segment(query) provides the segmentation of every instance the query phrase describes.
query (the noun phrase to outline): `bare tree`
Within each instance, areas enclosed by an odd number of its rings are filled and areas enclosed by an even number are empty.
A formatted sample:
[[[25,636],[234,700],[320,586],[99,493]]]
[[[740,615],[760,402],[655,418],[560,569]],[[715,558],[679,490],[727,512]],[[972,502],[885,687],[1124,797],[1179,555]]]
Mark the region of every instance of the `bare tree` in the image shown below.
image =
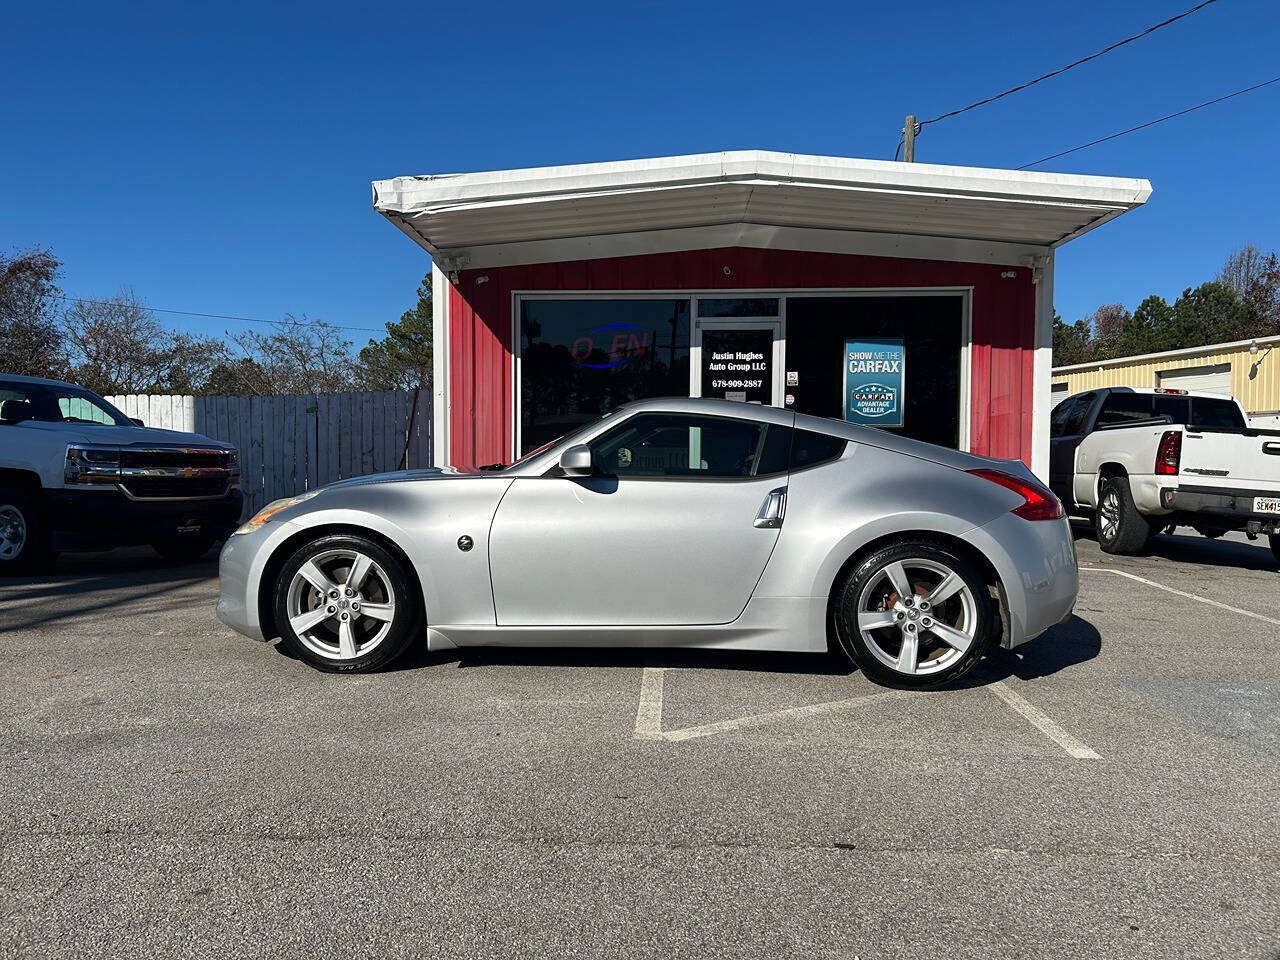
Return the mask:
[[[355,368],[351,342],[342,336],[339,329],[331,324],[286,314],[283,320],[273,326],[272,333],[264,334],[252,330],[230,337],[235,350],[212,372],[206,392],[233,392],[257,395],[302,394],[351,390],[355,379]]]
[[[1218,277],[1217,281],[1232,289],[1248,313],[1253,335],[1263,335],[1280,331],[1280,259],[1275,252],[1264,253],[1252,243],[1233,251],[1227,259]]]
[[[56,282],[62,264],[46,249],[32,248],[10,256],[0,253],[0,371],[24,375],[61,377],[65,374],[67,360],[61,332],[57,322],[61,293]]]
[[[222,343],[200,336],[173,333],[161,325],[154,313],[128,289],[112,297],[96,300],[78,300],[65,312],[64,325],[71,353],[72,376],[78,382],[102,394],[157,392],[191,392],[200,387],[225,351]]]

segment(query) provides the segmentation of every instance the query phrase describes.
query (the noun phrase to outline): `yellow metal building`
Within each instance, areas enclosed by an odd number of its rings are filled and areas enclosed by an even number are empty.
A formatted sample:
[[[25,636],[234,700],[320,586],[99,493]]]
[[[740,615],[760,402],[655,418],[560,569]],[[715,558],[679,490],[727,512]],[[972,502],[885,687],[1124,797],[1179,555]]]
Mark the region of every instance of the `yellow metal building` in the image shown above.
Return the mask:
[[[1067,396],[1086,390],[1112,386],[1181,388],[1232,395],[1239,399],[1252,419],[1268,427],[1280,422],[1280,348],[1280,335],[1264,338],[1147,354],[1052,368],[1053,403]]]

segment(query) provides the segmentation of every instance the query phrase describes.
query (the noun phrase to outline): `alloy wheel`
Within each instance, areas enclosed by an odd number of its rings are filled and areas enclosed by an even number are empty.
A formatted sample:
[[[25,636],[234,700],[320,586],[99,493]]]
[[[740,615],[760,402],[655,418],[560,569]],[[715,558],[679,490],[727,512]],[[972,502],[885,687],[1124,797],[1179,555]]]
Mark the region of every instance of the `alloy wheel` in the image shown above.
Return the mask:
[[[396,597],[389,577],[380,565],[367,555],[351,549],[335,549],[319,553],[305,561],[293,576],[286,599],[286,610],[290,624],[299,641],[316,654],[331,660],[353,660],[367,655],[386,638],[395,616]]]
[[[26,542],[26,524],[25,517],[19,509],[11,504],[0,504],[0,560],[11,560],[15,558],[21,553]]]
[[[1113,539],[1117,533],[1120,516],[1120,509],[1118,496],[1114,489],[1107,489],[1102,496],[1099,507],[1099,518],[1100,522],[1098,532],[1100,537],[1109,541]]]
[[[977,603],[965,580],[945,564],[930,559],[918,558],[890,562],[867,579],[857,603],[857,627],[869,652],[885,666],[904,676],[925,676],[947,670],[958,662],[974,643],[978,628]]]

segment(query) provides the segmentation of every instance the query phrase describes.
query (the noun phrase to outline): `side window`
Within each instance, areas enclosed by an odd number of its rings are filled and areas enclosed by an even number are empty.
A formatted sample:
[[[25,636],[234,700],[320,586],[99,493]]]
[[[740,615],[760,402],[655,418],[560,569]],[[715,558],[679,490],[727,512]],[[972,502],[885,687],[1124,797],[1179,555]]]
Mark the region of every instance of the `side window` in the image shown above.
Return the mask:
[[[748,420],[683,414],[643,413],[629,418],[591,443],[593,465],[599,473],[621,477],[669,477],[744,478],[786,471],[786,453],[789,443],[788,429]]]
[[[842,438],[806,430],[795,430],[790,461],[793,470],[811,466],[839,458],[843,454],[848,442]]]
[[[1152,395],[1126,392],[1112,392],[1106,398],[1098,417],[1097,426],[1115,425],[1152,418],[1153,414],[1153,406]]]
[[[1050,417],[1050,438],[1055,438],[1066,435],[1064,428],[1068,418],[1079,401],[1079,397],[1070,397],[1060,402],[1053,410]]]
[[[18,383],[0,383],[0,424],[12,425],[35,417],[35,412],[29,393]]]
[[[1082,432],[1087,415],[1096,397],[1094,393],[1086,393],[1075,398],[1074,404],[1069,413],[1064,424],[1063,436],[1076,436]]]

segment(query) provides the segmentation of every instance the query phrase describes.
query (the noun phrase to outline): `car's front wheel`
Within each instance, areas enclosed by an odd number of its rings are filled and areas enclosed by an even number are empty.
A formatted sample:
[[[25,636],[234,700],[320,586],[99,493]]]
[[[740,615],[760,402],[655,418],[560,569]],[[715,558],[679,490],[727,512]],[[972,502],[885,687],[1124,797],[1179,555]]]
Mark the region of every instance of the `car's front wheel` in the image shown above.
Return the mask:
[[[891,686],[919,689],[939,687],[955,681],[974,666],[988,648],[992,631],[992,601],[984,578],[972,562],[942,544],[926,542],[902,542],[879,549],[850,571],[838,592],[836,605],[837,635],[845,654],[873,680]]]
[[[401,561],[379,543],[364,537],[344,534],[322,536],[300,547],[283,565],[275,586],[274,607],[275,621],[284,644],[292,653],[316,668],[330,672],[370,672],[386,666],[404,650],[416,632],[419,623],[418,596]]]

